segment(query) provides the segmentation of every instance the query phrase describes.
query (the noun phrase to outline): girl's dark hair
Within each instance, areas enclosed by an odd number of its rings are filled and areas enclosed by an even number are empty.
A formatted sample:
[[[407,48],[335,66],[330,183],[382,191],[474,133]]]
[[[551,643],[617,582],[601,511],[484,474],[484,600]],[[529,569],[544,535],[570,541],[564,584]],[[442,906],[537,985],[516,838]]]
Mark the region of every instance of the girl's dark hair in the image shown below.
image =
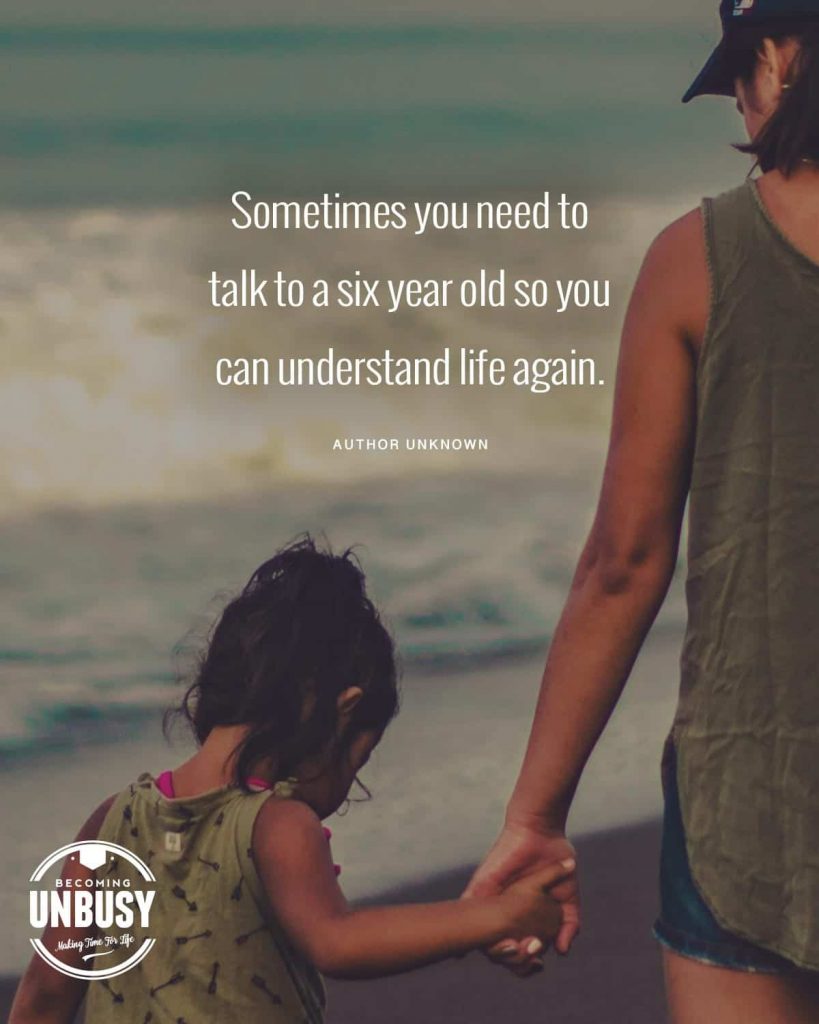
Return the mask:
[[[397,673],[393,641],[365,590],[365,576],[350,549],[339,556],[318,547],[310,536],[305,536],[276,553],[255,571],[241,593],[227,604],[211,632],[210,641],[180,705],[169,713],[186,719],[201,744],[216,726],[247,725],[248,733],[236,751],[234,763],[237,782],[244,786],[261,759],[272,759],[278,780],[288,778],[303,761],[335,746],[335,756],[341,759],[355,735],[366,730],[382,732],[398,710]],[[342,737],[338,737],[337,698],[351,685],[364,690]]]
[[[755,157],[756,163],[764,173],[777,168],[784,176],[790,176],[803,161],[819,162],[819,21],[770,21],[758,26],[737,27],[725,35],[730,76],[749,83],[753,77],[763,42],[766,38],[778,43],[794,38],[799,48],[790,68],[785,90],[777,108],[753,140],[736,148]]]

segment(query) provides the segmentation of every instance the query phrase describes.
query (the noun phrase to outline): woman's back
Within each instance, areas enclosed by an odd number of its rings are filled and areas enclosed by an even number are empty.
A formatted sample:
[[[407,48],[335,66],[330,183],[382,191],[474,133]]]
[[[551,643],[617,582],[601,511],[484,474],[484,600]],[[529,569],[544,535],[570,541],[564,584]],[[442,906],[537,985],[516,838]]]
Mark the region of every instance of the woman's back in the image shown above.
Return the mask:
[[[795,214],[802,187],[796,179],[783,185],[768,175],[760,187],[755,181],[704,204],[703,213],[712,292],[711,311],[697,367],[697,421],[690,496],[688,599],[689,622],[682,660],[682,694],[675,729],[681,795],[693,874],[717,917],[736,934],[749,936],[798,963],[819,967],[819,926],[799,910],[819,903],[819,871],[810,866],[819,841],[815,799],[819,777],[816,745],[819,711],[815,697],[819,639],[813,620],[819,597],[819,264],[819,245]],[[781,224],[766,205],[765,196],[772,196]],[[819,220],[815,186],[808,195]]]

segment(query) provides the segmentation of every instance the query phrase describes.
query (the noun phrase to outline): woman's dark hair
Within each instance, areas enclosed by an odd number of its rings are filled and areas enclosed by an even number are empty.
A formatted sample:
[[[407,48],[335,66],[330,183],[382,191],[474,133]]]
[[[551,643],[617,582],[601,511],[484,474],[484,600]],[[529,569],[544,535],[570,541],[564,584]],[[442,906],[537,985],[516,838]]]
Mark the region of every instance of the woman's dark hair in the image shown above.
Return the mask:
[[[201,744],[215,726],[247,725],[248,733],[236,752],[234,763],[237,781],[244,786],[259,761],[272,758],[278,780],[290,777],[300,763],[335,746],[335,756],[341,758],[357,733],[383,730],[398,711],[397,673],[393,641],[365,590],[365,577],[356,558],[349,550],[339,555],[319,548],[309,535],[302,537],[259,566],[239,595],[228,603],[211,632],[210,640],[180,706],[168,713],[186,719]],[[351,685],[363,690],[343,736],[338,736],[337,697]]]
[[[755,157],[756,163],[764,173],[777,168],[784,176],[790,176],[802,162],[819,162],[819,21],[771,21],[757,26],[736,27],[726,34],[727,57],[731,76],[749,84],[753,78],[763,40],[770,39],[778,44],[793,38],[799,45],[790,68],[785,90],[777,108],[753,140],[736,148]]]

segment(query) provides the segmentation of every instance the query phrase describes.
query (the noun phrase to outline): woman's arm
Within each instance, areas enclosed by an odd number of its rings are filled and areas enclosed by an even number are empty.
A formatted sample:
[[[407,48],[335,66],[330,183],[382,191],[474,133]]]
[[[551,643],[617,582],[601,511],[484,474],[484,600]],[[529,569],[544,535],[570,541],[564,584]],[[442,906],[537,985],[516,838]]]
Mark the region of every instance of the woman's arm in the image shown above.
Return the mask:
[[[277,918],[294,944],[321,972],[329,976],[351,979],[378,977],[398,973],[461,954],[501,940],[505,935],[538,937],[540,944],[553,938],[561,921],[559,909],[546,890],[573,871],[573,862],[550,865],[502,893],[476,900],[350,909],[339,887],[319,819],[309,807],[301,802],[270,799],[261,810],[254,829],[253,844],[255,859],[265,890]]]
[[[23,975],[12,1006],[8,1024],[72,1024],[86,991],[87,981],[61,974],[35,954]],[[76,837],[75,843],[97,839],[102,824],[115,798],[113,795],[97,808],[85,823]],[[54,951],[59,943],[70,939],[81,941],[90,933],[86,930],[62,927],[47,927],[43,935],[43,942],[47,949]],[[76,882],[92,876],[78,861],[67,862],[62,874],[63,880],[70,878]],[[77,950],[76,967],[83,967]],[[60,957],[65,961],[68,955],[64,951]]]
[[[492,892],[534,867],[572,851],[565,838],[566,819],[581,773],[622,691],[643,642],[662,603],[674,571],[687,492],[695,429],[695,364],[708,313],[709,289],[701,216],[697,210],[671,226],[656,240],[645,260],[627,313],[621,346],[610,446],[597,512],[549,652],[526,755],[507,813],[504,832],[471,883],[470,893]],[[556,946],[565,953],[580,926],[576,883],[569,883],[554,893],[564,904],[564,922]]]

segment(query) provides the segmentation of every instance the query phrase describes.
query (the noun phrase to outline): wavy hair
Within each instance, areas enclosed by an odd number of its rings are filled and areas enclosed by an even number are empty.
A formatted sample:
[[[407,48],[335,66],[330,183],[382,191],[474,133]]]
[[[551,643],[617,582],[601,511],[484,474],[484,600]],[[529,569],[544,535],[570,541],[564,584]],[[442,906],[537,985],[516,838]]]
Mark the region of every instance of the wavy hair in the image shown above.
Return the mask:
[[[210,637],[181,703],[166,714],[165,729],[176,716],[188,723],[200,745],[217,726],[247,725],[247,734],[238,747],[233,760],[236,780],[242,787],[262,759],[274,764],[277,779],[289,778],[303,761],[331,750],[340,759],[354,737],[363,731],[383,731],[397,712],[399,701],[394,643],[366,591],[364,571],[350,549],[337,556],[330,549],[320,549],[308,534],[280,550],[256,570],[240,593],[227,604],[210,632]],[[351,685],[364,691],[342,736],[338,734],[337,697]]]

